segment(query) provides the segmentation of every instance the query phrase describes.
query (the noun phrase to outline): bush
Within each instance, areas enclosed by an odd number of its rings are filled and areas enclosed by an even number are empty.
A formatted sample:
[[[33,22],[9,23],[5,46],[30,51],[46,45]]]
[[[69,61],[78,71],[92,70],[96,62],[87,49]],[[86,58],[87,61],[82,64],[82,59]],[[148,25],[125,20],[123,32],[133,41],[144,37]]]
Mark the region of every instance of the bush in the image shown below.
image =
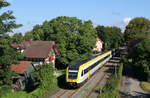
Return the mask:
[[[39,86],[39,88],[32,92],[31,93],[32,95],[37,96],[39,97],[37,98],[42,98],[47,96],[52,93],[56,91],[58,87],[57,86],[57,78],[53,75],[54,71],[51,65],[45,64],[46,65],[42,65],[40,69],[37,74],[38,74],[39,77],[38,77],[40,81]]]

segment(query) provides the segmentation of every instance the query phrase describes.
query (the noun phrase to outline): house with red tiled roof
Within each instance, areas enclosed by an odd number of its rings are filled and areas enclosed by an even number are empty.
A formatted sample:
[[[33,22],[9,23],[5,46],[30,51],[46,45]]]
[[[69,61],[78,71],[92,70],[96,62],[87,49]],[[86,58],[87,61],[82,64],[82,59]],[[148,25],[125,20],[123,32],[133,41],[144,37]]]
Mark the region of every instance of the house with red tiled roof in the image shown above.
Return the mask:
[[[33,79],[31,74],[29,74],[35,70],[35,69],[33,65],[32,66],[32,62],[28,61],[20,61],[19,64],[13,64],[10,66],[11,70],[17,74],[17,76],[13,76],[12,78],[13,84],[14,89],[20,90],[24,90],[26,88],[30,86],[33,86],[34,79]]]
[[[12,47],[16,49],[21,53],[28,59],[25,60],[29,61],[32,61],[34,65],[37,65],[45,63],[55,63],[56,56],[60,55],[58,47],[55,43],[54,41],[27,41],[23,42],[21,44],[17,44],[15,43],[11,44]]]
[[[31,41],[25,41],[19,44],[15,43],[11,44],[11,47],[14,48],[24,56],[26,57],[25,61],[20,61],[20,63],[18,64],[12,64],[11,66],[11,70],[19,75],[14,77],[13,76],[13,80],[14,88],[16,88],[20,90],[22,90],[26,88],[28,86],[32,86],[32,85],[34,81],[34,80],[31,75],[30,72],[34,71],[36,65],[40,65],[44,63],[53,63],[55,66],[55,62],[56,56],[58,56],[60,55],[58,46],[56,45],[54,41],[33,41],[29,40]]]

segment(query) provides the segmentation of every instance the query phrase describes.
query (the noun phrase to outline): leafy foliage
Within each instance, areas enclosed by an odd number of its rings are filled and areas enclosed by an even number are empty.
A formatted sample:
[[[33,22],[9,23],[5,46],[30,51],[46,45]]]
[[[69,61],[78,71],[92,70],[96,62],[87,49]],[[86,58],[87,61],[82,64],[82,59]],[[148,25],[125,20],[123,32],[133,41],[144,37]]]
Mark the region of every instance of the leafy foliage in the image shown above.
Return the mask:
[[[10,37],[5,33],[12,32],[12,29],[14,29],[20,26],[21,25],[16,24],[15,22],[15,18],[12,14],[12,11],[8,11],[6,12],[5,12],[1,14],[0,15],[0,29],[1,27],[0,32],[0,86],[4,86],[5,85],[10,86],[11,84],[11,78],[14,73],[10,70],[10,64],[15,63],[13,62],[17,62],[18,59],[22,59],[22,56],[14,50],[9,46],[11,41]],[[1,0],[0,3],[0,10],[4,7],[6,7],[10,5],[6,0]]]
[[[48,94],[56,91],[57,89],[57,80],[55,76],[53,75],[54,69],[53,70],[52,65],[48,64],[43,64],[45,65],[39,66],[38,71],[37,71],[33,74],[35,74],[35,78],[36,76],[38,81],[39,80],[38,82],[39,86],[35,91],[31,92],[31,95],[38,96],[40,98],[41,98],[48,95]]]
[[[142,38],[146,38],[150,37],[150,20],[147,19],[143,17],[138,17],[133,19],[132,19],[126,27],[124,34],[125,39],[127,43],[135,39]]]
[[[122,33],[120,28],[116,27],[111,27],[97,26],[96,28],[99,38],[100,38],[104,41],[104,45],[105,49],[115,48],[119,48],[118,47],[123,45],[124,38],[123,37],[123,33]]]
[[[94,29],[91,21],[86,21],[82,22],[82,21],[74,17],[70,17],[62,16],[63,17],[58,17],[50,21],[46,21],[41,25],[36,25],[31,32],[33,33],[27,33],[35,40],[47,40],[51,41],[51,40],[56,42],[59,46],[61,54],[61,56],[58,60],[61,64],[66,65],[67,65],[72,61],[76,59],[84,58],[90,55],[91,55],[92,51],[93,47],[94,48],[96,41],[96,33],[95,29]]]
[[[134,66],[137,72],[138,76],[141,76],[139,77],[145,80],[149,80],[150,82],[150,39],[146,39],[144,40],[130,49],[128,57],[132,59],[132,63]]]
[[[33,35],[32,32],[28,31],[29,32],[26,32],[23,38],[25,39],[23,40],[29,40],[33,39]]]
[[[23,35],[21,33],[17,33],[13,35],[12,38],[11,38],[13,43],[21,43],[24,39]]]
[[[0,29],[0,34],[4,34],[8,32],[12,32],[12,29],[17,28],[20,26],[22,26],[15,23],[15,17],[11,14],[14,12],[10,11],[8,11],[3,13],[0,15],[0,25],[1,31]],[[6,0],[1,0],[0,3],[0,10],[4,7],[6,7],[10,5]]]

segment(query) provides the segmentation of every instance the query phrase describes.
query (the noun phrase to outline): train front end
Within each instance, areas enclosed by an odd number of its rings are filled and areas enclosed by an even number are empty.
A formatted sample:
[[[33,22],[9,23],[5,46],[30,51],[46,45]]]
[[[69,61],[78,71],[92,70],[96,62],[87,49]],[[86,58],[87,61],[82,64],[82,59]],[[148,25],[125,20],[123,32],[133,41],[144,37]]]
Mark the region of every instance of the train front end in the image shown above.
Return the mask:
[[[75,70],[68,67],[66,73],[66,81],[68,85],[69,86],[73,87],[77,87],[78,85],[77,81],[78,83],[78,70]]]

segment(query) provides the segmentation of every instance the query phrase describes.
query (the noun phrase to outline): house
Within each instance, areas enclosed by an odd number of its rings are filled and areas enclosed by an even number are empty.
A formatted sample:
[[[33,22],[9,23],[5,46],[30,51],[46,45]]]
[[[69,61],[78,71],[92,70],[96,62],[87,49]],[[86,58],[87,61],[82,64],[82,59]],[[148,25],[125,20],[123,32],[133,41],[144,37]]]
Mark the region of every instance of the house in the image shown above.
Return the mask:
[[[27,61],[32,61],[34,65],[37,65],[45,63],[51,63],[55,64],[55,62],[56,56],[60,55],[58,47],[55,43],[54,41],[33,41],[29,40],[31,41],[27,41],[20,43],[22,44],[17,44],[15,43],[11,44],[12,47],[16,49],[21,53],[22,53],[23,56],[25,56]]]
[[[96,38],[96,47],[92,50],[99,52],[101,52],[102,51],[104,42],[99,38]]]
[[[20,61],[19,64],[13,64],[10,66],[11,70],[17,74],[18,75],[16,75],[12,77],[13,85],[14,89],[19,90],[23,90],[27,88],[27,87],[31,87],[33,85],[34,79],[33,79],[31,74],[29,74],[35,70],[33,64],[32,66],[32,62],[28,61]]]

